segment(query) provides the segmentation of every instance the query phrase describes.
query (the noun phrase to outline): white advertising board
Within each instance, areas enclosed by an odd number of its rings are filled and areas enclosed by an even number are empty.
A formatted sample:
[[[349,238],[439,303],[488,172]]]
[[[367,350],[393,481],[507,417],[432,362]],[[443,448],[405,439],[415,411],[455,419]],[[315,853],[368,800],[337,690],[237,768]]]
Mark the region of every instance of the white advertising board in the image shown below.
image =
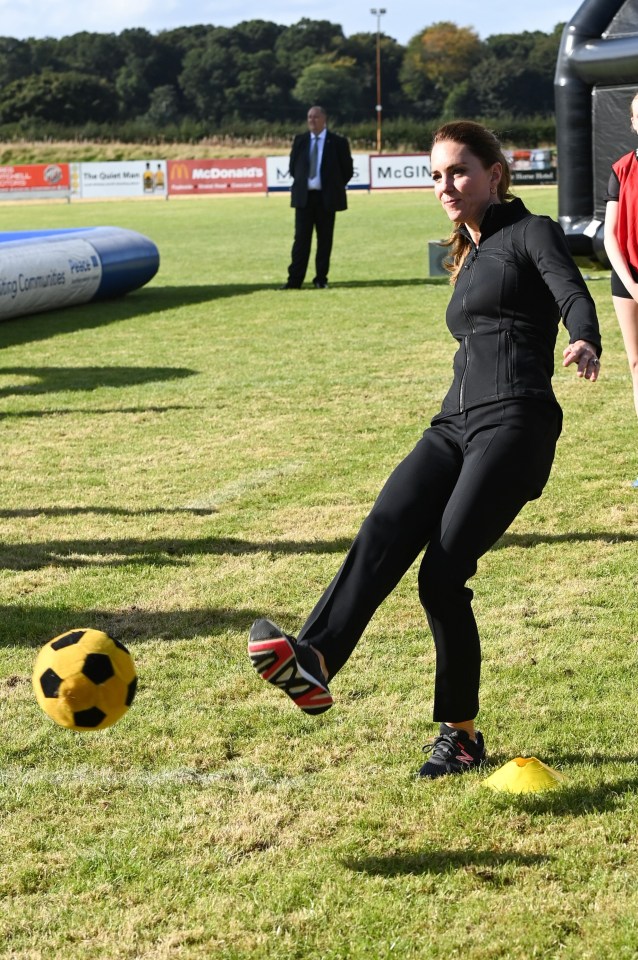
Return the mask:
[[[146,161],[120,161],[75,163],[71,165],[71,195],[85,199],[111,197],[154,196],[166,196],[166,161],[157,159]]]
[[[293,182],[288,170],[289,156],[282,156],[266,157],[267,184],[267,189],[273,192],[282,191],[289,191]]]
[[[292,180],[288,171],[289,156],[266,157],[267,187],[270,192],[287,191],[291,190]],[[348,190],[357,189],[369,189],[370,185],[369,164],[369,154],[353,154],[353,163],[354,171],[353,176],[348,185]]]
[[[353,176],[348,185],[348,190],[357,189],[370,189],[370,175],[369,154],[353,154],[353,161],[354,171]]]
[[[431,177],[430,154],[425,154],[419,155],[374,155],[370,157],[370,184],[372,189],[398,189],[432,187],[434,183]]]

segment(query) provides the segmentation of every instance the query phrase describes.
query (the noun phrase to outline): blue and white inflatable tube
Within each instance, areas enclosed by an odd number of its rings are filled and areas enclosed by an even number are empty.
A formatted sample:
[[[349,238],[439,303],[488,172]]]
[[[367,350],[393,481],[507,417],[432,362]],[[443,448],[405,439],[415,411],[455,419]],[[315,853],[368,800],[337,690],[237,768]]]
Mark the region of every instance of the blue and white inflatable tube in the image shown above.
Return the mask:
[[[89,227],[72,229],[0,233],[0,320],[121,296],[148,283],[159,270],[159,250],[150,239],[133,231],[115,227]]]

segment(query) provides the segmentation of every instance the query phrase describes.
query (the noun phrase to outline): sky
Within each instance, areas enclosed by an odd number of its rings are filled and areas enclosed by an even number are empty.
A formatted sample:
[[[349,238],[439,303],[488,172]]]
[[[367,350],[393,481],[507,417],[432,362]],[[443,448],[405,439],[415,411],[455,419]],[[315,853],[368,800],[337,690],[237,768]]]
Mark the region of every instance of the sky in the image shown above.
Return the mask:
[[[260,19],[283,25],[295,24],[303,17],[315,20],[328,20],[341,25],[346,36],[362,32],[377,32],[377,18],[368,4],[341,0],[269,0],[268,4],[254,0],[109,0],[99,3],[82,0],[0,0],[0,35],[21,39],[49,37],[58,38],[79,32],[118,33],[125,29],[143,27],[152,32],[203,23],[230,27],[245,20]],[[516,33],[535,30],[551,32],[556,25],[571,19],[580,5],[579,0],[538,0],[509,4],[499,0],[458,0],[448,8],[423,3],[418,0],[387,0],[384,15],[379,18],[381,31],[404,45],[423,28],[435,22],[448,19],[461,27],[473,27],[482,39],[495,33]]]

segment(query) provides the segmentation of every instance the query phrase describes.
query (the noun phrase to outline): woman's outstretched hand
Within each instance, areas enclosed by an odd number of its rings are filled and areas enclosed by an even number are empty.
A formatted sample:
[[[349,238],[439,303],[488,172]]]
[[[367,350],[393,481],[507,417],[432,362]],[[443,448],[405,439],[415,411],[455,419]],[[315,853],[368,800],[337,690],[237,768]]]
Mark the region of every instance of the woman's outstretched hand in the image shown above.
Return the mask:
[[[598,379],[600,368],[600,362],[596,353],[596,347],[588,341],[582,340],[577,340],[567,346],[563,352],[563,366],[566,367],[573,363],[577,363],[577,377],[583,377],[593,382]]]

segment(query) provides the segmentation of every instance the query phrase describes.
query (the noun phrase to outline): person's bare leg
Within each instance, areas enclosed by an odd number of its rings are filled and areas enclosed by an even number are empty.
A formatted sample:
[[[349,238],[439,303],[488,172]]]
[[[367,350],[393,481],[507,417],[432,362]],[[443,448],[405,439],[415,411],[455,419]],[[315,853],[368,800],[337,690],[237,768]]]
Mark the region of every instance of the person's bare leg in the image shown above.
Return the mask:
[[[638,416],[638,303],[632,299],[623,298],[614,296],[612,299],[622,335],[632,379],[634,404]]]
[[[456,729],[462,730],[468,733],[471,739],[476,742],[476,734],[474,720],[455,722],[445,721],[446,726]]]
[[[324,657],[320,651],[310,645],[310,649],[315,653],[319,661],[320,666],[323,674],[323,679],[327,682],[329,678],[328,676],[328,672]]]

